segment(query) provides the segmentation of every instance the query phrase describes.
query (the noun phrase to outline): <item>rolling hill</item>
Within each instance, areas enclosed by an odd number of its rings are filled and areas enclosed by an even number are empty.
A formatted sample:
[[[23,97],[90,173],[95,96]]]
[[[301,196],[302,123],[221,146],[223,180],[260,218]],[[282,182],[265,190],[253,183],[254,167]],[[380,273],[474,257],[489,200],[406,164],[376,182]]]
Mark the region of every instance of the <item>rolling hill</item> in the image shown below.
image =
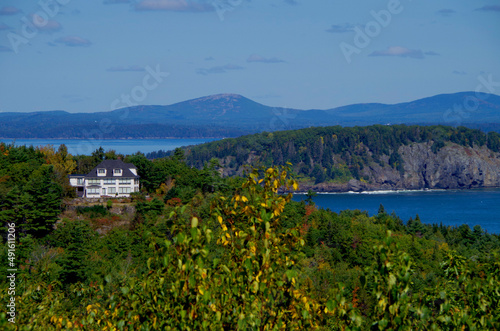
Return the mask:
[[[442,94],[405,103],[393,104],[380,104],[376,103],[358,104],[323,110],[318,109],[304,110],[266,106],[237,94],[223,94],[208,96],[165,106],[157,105],[149,105],[129,107],[106,112],[84,113],[71,113],[64,111],[50,111],[25,113],[11,112],[0,113],[0,138],[97,138],[101,139],[187,137],[236,137],[244,134],[319,126],[339,125],[346,126],[381,124],[414,124],[429,125],[433,124],[462,125],[483,130],[500,132],[500,96],[491,94],[481,94],[480,98],[472,91],[450,94]]]

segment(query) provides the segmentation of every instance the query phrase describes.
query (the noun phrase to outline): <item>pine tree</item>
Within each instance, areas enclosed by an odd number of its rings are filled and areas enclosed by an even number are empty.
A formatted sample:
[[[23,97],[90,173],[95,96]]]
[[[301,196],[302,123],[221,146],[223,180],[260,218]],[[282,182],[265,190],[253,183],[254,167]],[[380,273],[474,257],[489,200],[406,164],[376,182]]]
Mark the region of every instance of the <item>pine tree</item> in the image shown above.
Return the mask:
[[[53,166],[49,165],[44,165],[32,173],[29,180],[24,187],[20,199],[19,203],[22,209],[23,218],[20,227],[24,232],[29,233],[37,237],[43,236],[52,230],[54,222],[56,222],[61,211],[62,193],[62,188],[55,180],[53,170]]]

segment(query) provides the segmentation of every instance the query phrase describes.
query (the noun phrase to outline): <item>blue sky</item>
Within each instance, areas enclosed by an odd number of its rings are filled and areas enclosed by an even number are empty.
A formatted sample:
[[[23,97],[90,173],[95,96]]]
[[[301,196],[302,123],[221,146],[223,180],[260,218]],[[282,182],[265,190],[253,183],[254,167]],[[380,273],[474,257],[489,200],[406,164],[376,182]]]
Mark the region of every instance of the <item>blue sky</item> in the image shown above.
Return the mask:
[[[479,77],[489,77],[490,81],[500,82],[500,0],[440,0],[436,1],[384,0],[333,1],[329,0],[191,0],[46,0],[36,1],[0,0],[0,112],[54,110],[77,112],[107,111],[130,104],[169,104],[208,95],[222,93],[238,93],[265,105],[307,109],[323,109],[355,103],[373,102],[392,103],[403,102],[437,94],[474,90],[479,83]],[[495,83],[495,93],[500,95],[500,84]]]

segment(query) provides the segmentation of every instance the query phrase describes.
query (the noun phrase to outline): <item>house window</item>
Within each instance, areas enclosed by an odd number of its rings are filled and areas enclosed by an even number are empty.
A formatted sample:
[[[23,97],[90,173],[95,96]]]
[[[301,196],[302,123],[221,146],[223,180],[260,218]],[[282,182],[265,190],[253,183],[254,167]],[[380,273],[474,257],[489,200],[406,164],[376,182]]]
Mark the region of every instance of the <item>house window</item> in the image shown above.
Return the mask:
[[[107,178],[109,179],[104,179],[104,185],[115,185],[115,179],[110,178],[112,179]]]
[[[116,194],[116,188],[114,187],[109,187],[108,189],[108,193],[111,194]]]
[[[106,173],[106,169],[98,169],[98,174],[105,174]]]
[[[119,185],[129,185],[131,184],[131,180],[130,178],[126,178],[124,179],[119,179]]]
[[[84,181],[84,179],[82,178],[77,178],[77,185],[83,185]]]
[[[88,179],[87,181],[88,185],[100,185],[100,179]]]
[[[120,187],[119,189],[119,193],[131,193],[131,188],[129,187]]]
[[[87,194],[92,195],[96,195],[100,194],[100,189],[98,188],[91,188],[87,189]]]
[[[121,175],[122,173],[122,169],[114,169],[113,171],[114,175]]]

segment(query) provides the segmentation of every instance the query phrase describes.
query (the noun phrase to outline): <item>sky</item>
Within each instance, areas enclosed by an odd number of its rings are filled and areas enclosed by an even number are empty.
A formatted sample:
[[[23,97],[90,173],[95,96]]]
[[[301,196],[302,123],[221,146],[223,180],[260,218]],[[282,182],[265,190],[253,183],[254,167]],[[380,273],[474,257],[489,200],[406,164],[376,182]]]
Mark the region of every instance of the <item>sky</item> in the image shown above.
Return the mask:
[[[263,0],[42,0],[38,1],[0,0],[0,112],[26,112],[56,110],[72,112],[88,112],[107,111],[136,104],[165,105],[214,94],[225,93],[240,94],[264,105],[303,109],[326,109],[350,104],[372,102],[399,103],[439,94],[474,90],[483,81],[483,91],[500,94],[500,0]]]

